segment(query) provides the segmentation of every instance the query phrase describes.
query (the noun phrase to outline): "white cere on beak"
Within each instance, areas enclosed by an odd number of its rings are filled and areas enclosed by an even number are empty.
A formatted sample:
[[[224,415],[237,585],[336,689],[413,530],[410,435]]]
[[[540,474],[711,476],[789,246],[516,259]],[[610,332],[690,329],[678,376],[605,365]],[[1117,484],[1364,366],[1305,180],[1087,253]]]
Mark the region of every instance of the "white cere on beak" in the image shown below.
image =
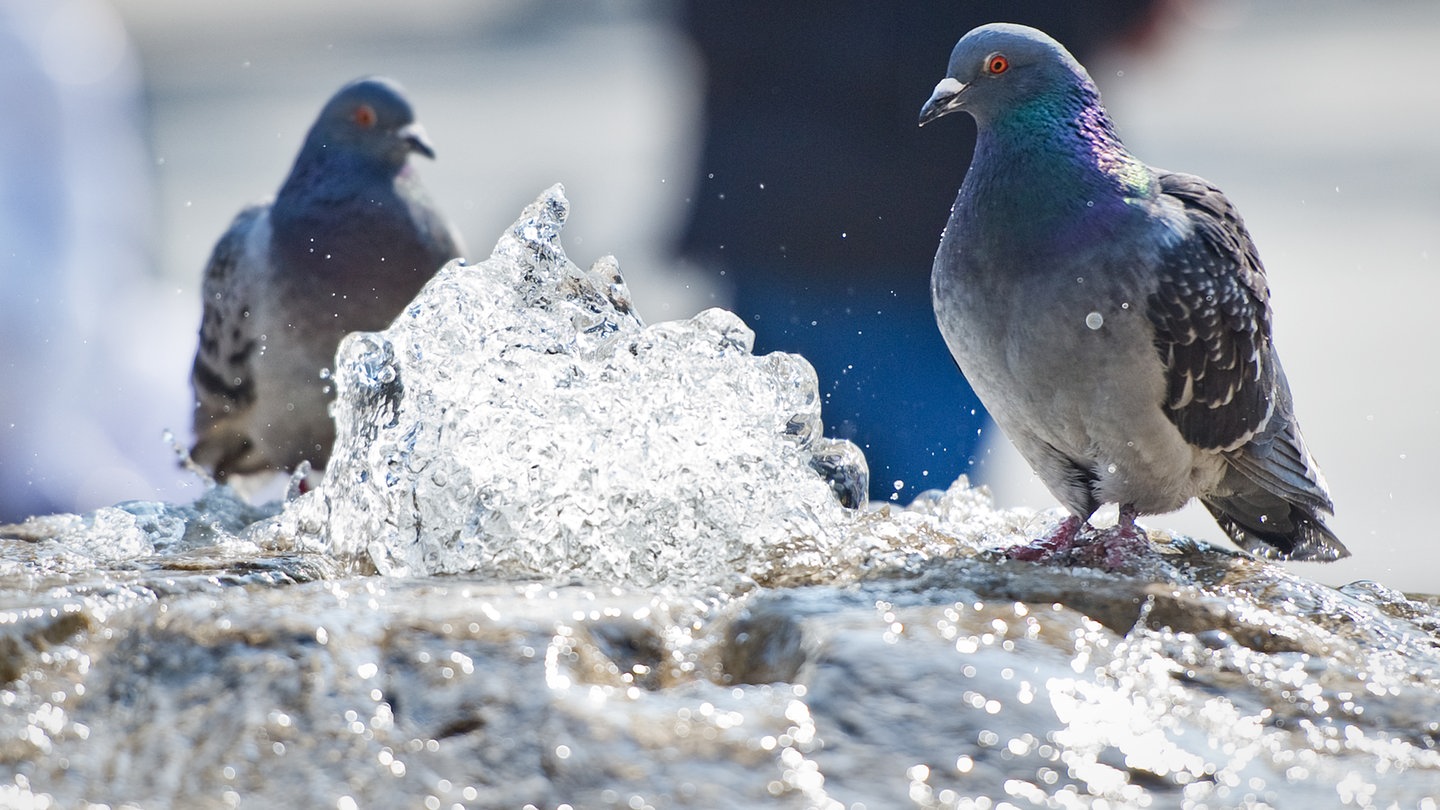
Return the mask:
[[[952,77],[946,77],[939,82],[935,87],[929,101],[933,104],[947,98],[955,96],[964,89],[965,84]]]

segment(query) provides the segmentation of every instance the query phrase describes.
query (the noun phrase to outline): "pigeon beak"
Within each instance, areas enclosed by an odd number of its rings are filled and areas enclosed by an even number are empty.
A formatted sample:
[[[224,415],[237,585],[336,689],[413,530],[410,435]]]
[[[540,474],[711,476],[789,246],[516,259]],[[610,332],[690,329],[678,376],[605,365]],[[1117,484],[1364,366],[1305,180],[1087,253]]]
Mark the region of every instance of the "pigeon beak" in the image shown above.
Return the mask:
[[[424,129],[419,123],[415,122],[401,128],[398,133],[410,151],[416,152],[434,160],[435,152]]]
[[[918,125],[922,126],[959,108],[962,103],[961,94],[969,86],[951,77],[946,77],[937,84],[932,94],[921,110]]]

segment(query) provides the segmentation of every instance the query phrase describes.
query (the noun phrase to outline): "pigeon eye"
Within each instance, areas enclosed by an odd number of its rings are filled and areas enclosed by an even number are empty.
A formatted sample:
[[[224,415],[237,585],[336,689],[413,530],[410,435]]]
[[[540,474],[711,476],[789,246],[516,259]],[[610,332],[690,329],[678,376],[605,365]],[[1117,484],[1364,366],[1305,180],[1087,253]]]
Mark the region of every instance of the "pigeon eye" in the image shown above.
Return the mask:
[[[356,107],[352,116],[355,123],[360,127],[366,129],[373,127],[377,120],[377,115],[373,107],[363,104]]]
[[[1009,61],[1007,57],[1002,54],[997,52],[992,54],[986,58],[984,68],[987,73],[993,75],[998,75],[1007,71],[1009,67]]]

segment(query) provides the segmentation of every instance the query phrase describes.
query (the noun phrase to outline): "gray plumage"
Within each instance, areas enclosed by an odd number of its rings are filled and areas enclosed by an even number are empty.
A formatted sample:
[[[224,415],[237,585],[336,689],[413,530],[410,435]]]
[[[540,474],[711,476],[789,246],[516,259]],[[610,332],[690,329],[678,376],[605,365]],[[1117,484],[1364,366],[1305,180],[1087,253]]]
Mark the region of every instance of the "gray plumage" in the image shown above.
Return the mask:
[[[195,398],[193,460],[220,478],[269,470],[292,470],[305,460],[322,469],[330,454],[335,430],[327,409],[333,394],[321,371],[332,366],[339,341],[348,331],[384,329],[444,263],[464,253],[458,236],[428,197],[408,163],[409,154],[435,155],[400,87],[385,78],[365,78],[346,84],[327,102],[309,132],[290,173],[273,201],[244,208],[215,246],[203,282],[203,315],[191,379]]]
[[[1173,511],[1198,497],[1238,546],[1267,557],[1332,561],[1349,553],[1322,521],[1333,509],[1326,484],[1300,436],[1285,375],[1272,344],[1268,287],[1258,253],[1236,210],[1218,189],[1198,177],[1151,168],[1130,155],[1118,139],[1089,76],[1065,49],[1041,31],[997,23],[966,33],[952,53],[948,72],[922,110],[921,124],[960,109],[977,120],[977,144],[935,259],[931,287],[939,326],[956,361],[994,418],[1054,495],[1076,518],[1087,519],[1104,503],[1122,504],[1122,518]]]

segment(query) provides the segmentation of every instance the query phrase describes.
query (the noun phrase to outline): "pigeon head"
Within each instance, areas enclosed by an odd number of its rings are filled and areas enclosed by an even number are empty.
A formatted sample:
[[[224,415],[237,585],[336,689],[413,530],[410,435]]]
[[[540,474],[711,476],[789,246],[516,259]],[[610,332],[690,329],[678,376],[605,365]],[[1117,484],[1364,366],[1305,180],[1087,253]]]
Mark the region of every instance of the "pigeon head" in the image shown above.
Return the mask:
[[[434,159],[434,151],[423,128],[415,119],[414,112],[398,83],[379,77],[368,77],[353,81],[340,89],[327,103],[309,132],[302,152],[314,154],[336,149],[376,161],[395,171],[403,167],[410,153],[415,152]]]
[[[962,37],[952,52],[946,77],[939,82],[921,112],[918,124],[922,125],[957,110],[967,111],[982,126],[1002,116],[1026,110],[1040,104],[1049,107],[1076,102],[1091,104],[1098,94],[1087,72],[1063,46],[1039,30],[1015,24],[995,23],[975,28]]]

